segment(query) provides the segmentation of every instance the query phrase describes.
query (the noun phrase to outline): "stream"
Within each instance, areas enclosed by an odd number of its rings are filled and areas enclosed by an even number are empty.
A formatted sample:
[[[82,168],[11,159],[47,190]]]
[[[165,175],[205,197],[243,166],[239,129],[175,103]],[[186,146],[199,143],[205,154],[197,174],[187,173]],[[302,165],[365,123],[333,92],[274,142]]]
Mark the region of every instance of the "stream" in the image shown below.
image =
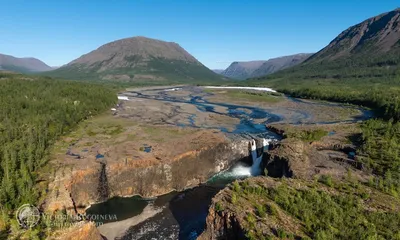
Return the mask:
[[[105,202],[93,205],[85,212],[89,214],[116,214],[118,221],[125,221],[131,219],[143,217],[144,210],[155,213],[137,224],[129,227],[128,231],[116,239],[176,239],[189,240],[196,239],[204,230],[209,206],[213,197],[228,184],[237,179],[241,179],[260,174],[252,171],[252,166],[242,162],[238,162],[228,169],[213,176],[205,184],[180,192],[174,192],[152,199],[144,199],[137,196],[127,198],[115,197]],[[186,124],[179,122],[173,123],[179,127],[188,127],[212,129],[218,129],[233,137],[239,136],[247,139],[254,138],[264,138],[270,141],[279,141],[279,136],[271,132],[266,128],[266,124],[281,121],[283,117],[258,107],[237,105],[233,104],[210,102],[203,98],[212,93],[205,93],[201,88],[193,87],[185,87],[190,89],[191,94],[187,96],[179,96],[168,94],[172,91],[180,91],[180,87],[166,89],[164,88],[139,91],[132,91],[125,93],[123,97],[132,98],[160,100],[166,102],[193,104],[198,111],[213,113],[239,119],[239,123],[230,130],[220,126],[197,126],[195,114],[189,115]],[[369,118],[373,115],[369,111],[361,110],[362,114],[351,121],[357,121]],[[331,104],[316,102],[306,102],[306,104]],[[289,99],[293,101],[302,101],[297,99]]]

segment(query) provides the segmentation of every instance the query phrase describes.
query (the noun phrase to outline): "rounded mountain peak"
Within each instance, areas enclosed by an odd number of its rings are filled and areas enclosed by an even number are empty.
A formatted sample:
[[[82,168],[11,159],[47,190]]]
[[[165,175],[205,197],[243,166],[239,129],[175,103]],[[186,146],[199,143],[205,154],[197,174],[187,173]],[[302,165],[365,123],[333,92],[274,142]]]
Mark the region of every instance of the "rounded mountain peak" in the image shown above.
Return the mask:
[[[154,58],[160,58],[172,60],[179,60],[187,62],[198,63],[196,59],[176,43],[153,39],[141,36],[137,36],[135,37],[125,38],[108,43],[89,53],[84,55],[69,64],[79,64],[92,65],[100,62],[104,63],[105,62],[112,63],[112,65],[117,65],[122,66],[127,65],[122,62],[128,59],[139,58],[143,60],[146,60]]]

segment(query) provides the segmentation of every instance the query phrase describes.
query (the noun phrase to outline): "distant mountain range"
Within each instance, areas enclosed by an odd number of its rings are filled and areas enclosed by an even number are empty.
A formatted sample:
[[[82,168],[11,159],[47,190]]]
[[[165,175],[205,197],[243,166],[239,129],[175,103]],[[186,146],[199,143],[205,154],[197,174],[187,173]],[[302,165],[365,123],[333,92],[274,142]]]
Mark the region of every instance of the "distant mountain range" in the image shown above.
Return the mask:
[[[144,37],[133,37],[119,40],[106,44],[91,52],[86,54],[54,71],[48,73],[52,76],[74,79],[84,79],[136,81],[139,82],[192,82],[190,83],[220,81],[227,79],[210,70],[176,43],[163,41]]]
[[[243,62],[233,62],[226,70],[211,70],[206,67],[190,54],[176,43],[141,37],[127,38],[108,43],[55,70],[38,59],[32,58],[18,58],[0,53],[0,70],[28,73],[48,71],[46,75],[57,77],[81,80],[114,80],[161,83],[183,82],[192,83],[218,82],[230,79],[272,79],[267,76],[275,73],[286,74],[286,78],[290,78],[291,74],[300,72],[311,78],[339,78],[338,71],[344,74],[354,73],[357,69],[372,76],[374,68],[385,66],[387,69],[384,73],[398,65],[400,60],[400,9],[396,10],[373,17],[347,29],[334,39],[325,48],[314,54],[304,53],[264,60]]]
[[[308,87],[317,82],[321,85],[335,82],[346,83],[352,82],[362,84],[369,82],[380,83],[393,81],[400,76],[400,8],[395,10],[370,18],[345,30],[334,39],[324,48],[304,61],[303,63],[289,69],[281,71],[269,76],[259,77],[251,80],[254,84],[256,83],[275,87],[278,86],[282,87],[282,80],[284,79],[286,85],[299,87],[301,83]]]
[[[221,75],[231,78],[236,79],[243,80],[250,77],[255,70],[256,70],[263,65],[266,61],[254,61],[240,62],[236,61],[238,62],[232,62],[230,66],[221,73]]]
[[[54,69],[43,62],[35,58],[19,58],[8,55],[2,54],[0,54],[0,70],[16,72],[25,73],[41,72],[46,71],[52,70]]]
[[[252,73],[250,77],[258,77],[268,75],[284,69],[292,67],[301,63],[306,60],[311,56],[314,55],[311,53],[302,53],[298,54],[286,56],[270,59],[264,63]]]
[[[235,62],[232,63],[227,69],[220,73],[221,75],[235,79],[242,80],[249,78],[257,77],[267,75],[296,65],[301,63],[313,54],[306,54],[302,53],[293,55],[280,57],[262,61]]]
[[[218,74],[220,74],[225,70],[223,69],[212,69],[212,71]]]

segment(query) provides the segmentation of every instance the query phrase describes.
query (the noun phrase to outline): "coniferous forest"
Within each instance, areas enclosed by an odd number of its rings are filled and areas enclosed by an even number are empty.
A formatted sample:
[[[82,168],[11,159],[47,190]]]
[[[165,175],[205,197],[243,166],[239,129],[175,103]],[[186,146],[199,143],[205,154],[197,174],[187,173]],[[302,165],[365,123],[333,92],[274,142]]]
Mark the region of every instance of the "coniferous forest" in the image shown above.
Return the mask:
[[[81,121],[106,110],[117,101],[115,93],[112,89],[100,85],[85,83],[55,80],[50,78],[33,77],[16,74],[0,73],[0,82],[0,167],[0,231],[4,230],[6,221],[13,209],[17,208],[22,204],[28,203],[35,204],[42,193],[37,188],[38,174],[48,161],[50,147],[61,135],[70,131]]]

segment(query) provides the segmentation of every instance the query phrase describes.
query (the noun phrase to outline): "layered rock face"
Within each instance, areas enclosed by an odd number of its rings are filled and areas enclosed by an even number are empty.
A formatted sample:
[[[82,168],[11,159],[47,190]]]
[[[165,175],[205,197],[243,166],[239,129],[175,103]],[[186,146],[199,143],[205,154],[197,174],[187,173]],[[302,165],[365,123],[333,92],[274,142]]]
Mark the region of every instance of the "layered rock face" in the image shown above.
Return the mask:
[[[214,146],[208,147],[193,151],[187,152],[176,157],[172,161],[166,162],[148,161],[144,164],[139,164],[135,161],[129,160],[108,163],[105,161],[98,164],[97,168],[91,168],[83,170],[77,170],[64,175],[64,179],[60,179],[64,184],[65,188],[58,190],[60,195],[64,195],[64,198],[59,197],[54,201],[50,201],[46,207],[50,211],[65,208],[75,212],[82,212],[88,205],[98,202],[103,201],[115,196],[127,196],[140,195],[144,197],[153,197],[167,193],[173,190],[180,190],[197,185],[204,182],[214,174],[226,169],[238,160],[248,156],[248,145],[247,141],[227,142],[218,143]]]

